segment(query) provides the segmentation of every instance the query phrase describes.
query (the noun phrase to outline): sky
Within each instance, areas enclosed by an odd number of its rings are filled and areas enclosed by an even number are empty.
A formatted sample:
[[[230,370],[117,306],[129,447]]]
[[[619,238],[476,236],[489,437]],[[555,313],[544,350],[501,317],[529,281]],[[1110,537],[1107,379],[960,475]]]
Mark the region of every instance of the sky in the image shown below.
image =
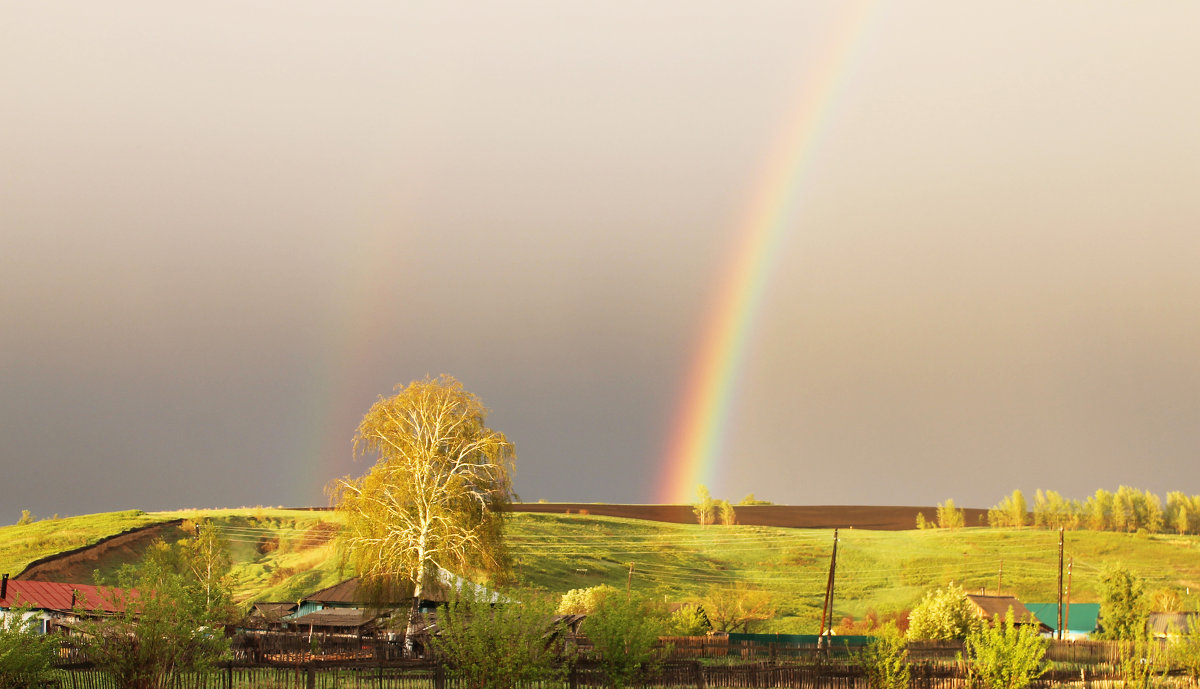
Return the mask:
[[[327,504],[326,483],[370,468],[350,455],[353,431],[370,404],[400,383],[450,373],[479,396],[516,447],[515,489],[527,501],[656,502],[721,303],[737,291],[734,262],[756,229],[771,233],[754,266],[755,290],[737,293],[739,354],[726,357],[728,383],[713,404],[705,479],[715,496],[736,500],[748,493],[783,504],[992,505],[1013,490],[1055,489],[1072,498],[1123,485],[1200,494],[1200,105],[1197,3],[660,1],[618,2],[219,1],[0,2],[0,520],[109,510]],[[775,210],[769,227],[753,219],[762,200]]]

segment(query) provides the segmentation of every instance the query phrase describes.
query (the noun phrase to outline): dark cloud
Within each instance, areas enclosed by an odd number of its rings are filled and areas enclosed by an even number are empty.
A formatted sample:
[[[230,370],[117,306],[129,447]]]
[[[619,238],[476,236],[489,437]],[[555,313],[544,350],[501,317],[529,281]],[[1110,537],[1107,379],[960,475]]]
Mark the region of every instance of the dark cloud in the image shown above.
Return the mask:
[[[365,469],[348,457],[353,426],[374,398],[411,379],[451,372],[482,397],[519,449],[518,491],[529,500],[651,501],[663,447],[699,337],[767,164],[806,84],[824,74],[831,37],[850,41],[813,147],[738,380],[716,494],[797,503],[929,503],[946,498],[985,507],[1012,489],[1054,488],[1073,496],[1120,484],[1200,492],[1195,423],[1200,414],[1197,240],[1200,98],[1192,88],[1193,8],[1094,8],[1085,20],[1066,8],[877,3],[848,28],[846,3],[660,3],[651,7],[415,5],[292,3],[285,12],[217,2],[199,13],[145,1],[97,8],[85,2],[0,9],[0,330],[0,501],[14,521],[23,507],[42,515],[110,509],[323,502],[322,485],[336,475]]]

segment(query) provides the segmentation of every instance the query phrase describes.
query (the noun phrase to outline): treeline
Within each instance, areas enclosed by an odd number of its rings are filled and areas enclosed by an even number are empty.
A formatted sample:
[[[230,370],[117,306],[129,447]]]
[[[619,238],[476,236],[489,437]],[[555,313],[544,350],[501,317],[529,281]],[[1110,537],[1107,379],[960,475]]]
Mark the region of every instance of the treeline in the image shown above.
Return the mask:
[[[1036,490],[1031,506],[1020,490],[1015,490],[987,512],[987,524],[994,527],[1015,527],[1032,526],[1037,528],[1077,530],[1084,529],[1103,531],[1157,533],[1200,534],[1200,495],[1189,496],[1179,491],[1168,492],[1164,503],[1157,494],[1121,485],[1114,493],[1101,488],[1084,500],[1069,499],[1052,490]]]

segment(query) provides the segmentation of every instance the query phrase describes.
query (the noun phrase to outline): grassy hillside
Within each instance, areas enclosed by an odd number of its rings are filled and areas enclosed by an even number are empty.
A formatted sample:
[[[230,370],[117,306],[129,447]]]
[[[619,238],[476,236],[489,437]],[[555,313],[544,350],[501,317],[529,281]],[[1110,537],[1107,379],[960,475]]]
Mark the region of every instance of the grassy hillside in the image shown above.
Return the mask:
[[[154,514],[149,514],[136,510],[40,520],[26,525],[15,525],[0,527],[0,573],[18,574],[32,561],[45,556],[79,547],[93,544],[105,537],[117,534],[130,529],[167,521],[172,518]]]
[[[825,588],[833,531],[820,529],[792,529],[755,526],[702,526],[583,515],[517,513],[512,516],[510,536],[518,584],[555,593],[602,583],[625,588],[633,562],[632,587],[656,597],[674,601],[700,596],[708,587],[747,583],[772,591],[780,613],[766,631],[815,632]],[[1055,601],[1057,570],[1057,532],[971,528],[954,531],[840,531],[835,617],[863,615],[870,608],[886,612],[911,606],[928,590],[954,580],[969,590],[994,592],[1002,562],[1004,591],[1030,602]],[[214,520],[227,538],[236,562],[237,596],[240,600],[292,600],[348,576],[332,541],[339,517],[334,513],[257,509],[135,515],[123,513],[73,518],[71,539],[84,539],[140,521],[205,518]],[[1148,579],[1151,587],[1177,586],[1187,607],[1196,607],[1200,588],[1200,537],[1085,532],[1068,532],[1066,554],[1074,558],[1073,601],[1097,601],[1099,572],[1107,562],[1121,562]],[[33,554],[30,531],[31,526],[0,528],[0,561],[13,562]],[[119,563],[106,563],[100,574],[107,578]],[[54,547],[54,541],[43,534],[43,548]],[[95,529],[84,528],[90,518]]]

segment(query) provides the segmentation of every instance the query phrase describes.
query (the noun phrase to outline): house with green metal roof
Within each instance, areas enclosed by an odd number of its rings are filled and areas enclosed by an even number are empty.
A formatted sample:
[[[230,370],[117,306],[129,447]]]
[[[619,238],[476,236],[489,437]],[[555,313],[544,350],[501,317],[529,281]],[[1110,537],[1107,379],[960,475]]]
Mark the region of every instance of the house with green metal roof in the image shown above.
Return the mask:
[[[1098,623],[1100,603],[1072,603],[1063,605],[1064,624],[1063,629],[1063,640],[1078,640],[1085,639],[1098,630]],[[1051,628],[1053,634],[1057,637],[1058,621],[1058,603],[1026,603],[1026,608],[1045,624]]]

